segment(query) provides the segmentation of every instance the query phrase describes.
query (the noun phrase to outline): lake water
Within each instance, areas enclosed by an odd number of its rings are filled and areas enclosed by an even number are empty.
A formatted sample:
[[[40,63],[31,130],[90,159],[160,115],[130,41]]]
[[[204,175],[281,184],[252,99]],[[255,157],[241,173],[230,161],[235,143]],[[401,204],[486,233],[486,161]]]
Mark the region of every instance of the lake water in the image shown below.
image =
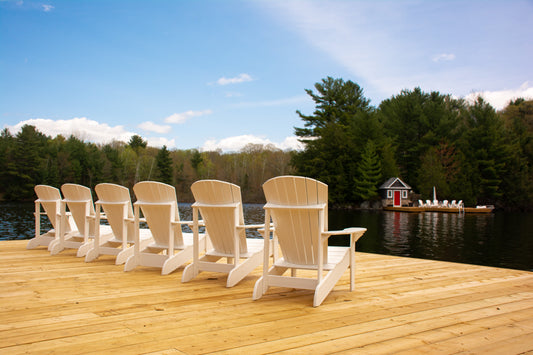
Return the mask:
[[[365,252],[475,264],[533,271],[533,213],[508,213],[498,212],[490,214],[407,213],[403,212],[374,211],[332,210],[329,214],[329,230],[342,229],[353,226],[364,227],[369,229],[357,244],[357,250]],[[0,203],[0,240],[21,239],[31,239],[34,235],[34,203]],[[245,205],[245,219],[247,224],[263,223],[264,213],[261,205]],[[190,204],[180,204],[180,213],[182,220],[190,220],[192,214]],[[347,243],[347,239],[342,236],[331,240],[330,244],[341,245]],[[46,218],[42,217],[43,230],[49,229],[50,225]]]

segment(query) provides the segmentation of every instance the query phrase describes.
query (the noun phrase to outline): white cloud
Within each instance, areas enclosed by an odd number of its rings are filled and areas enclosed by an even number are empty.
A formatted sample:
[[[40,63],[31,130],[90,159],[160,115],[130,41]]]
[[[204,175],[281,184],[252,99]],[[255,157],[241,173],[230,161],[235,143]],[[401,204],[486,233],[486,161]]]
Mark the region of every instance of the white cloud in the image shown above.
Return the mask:
[[[39,118],[22,121],[14,126],[6,126],[13,133],[20,131],[21,127],[25,125],[34,125],[41,133],[54,137],[60,134],[68,138],[71,134],[81,139],[97,143],[108,143],[114,140],[126,142],[136,133],[126,131],[123,126],[119,125],[112,127],[107,124],[87,119],[85,116],[80,118],[74,118],[67,120],[56,120]]]
[[[442,53],[444,54],[439,54],[434,56],[432,59],[434,62],[451,61],[455,60],[455,56],[456,55],[452,54]]]
[[[169,125],[159,125],[154,123],[150,121],[146,121],[138,125],[139,128],[143,130],[162,134],[167,133],[171,130],[171,126]]]
[[[193,117],[198,117],[200,116],[212,114],[212,111],[208,109],[209,110],[198,111],[194,111],[190,110],[182,113],[175,113],[169,117],[165,118],[165,122],[168,123],[174,123],[179,124],[183,123],[189,119]]]
[[[473,102],[480,96],[486,101],[492,105],[496,110],[502,110],[508,105],[510,101],[519,98],[529,99],[533,99],[533,87],[530,87],[528,82],[524,82],[518,89],[514,89],[495,91],[482,91],[474,92],[464,97],[466,101]]]
[[[230,137],[219,140],[209,140],[205,142],[201,149],[203,151],[213,151],[220,150],[224,152],[235,152],[239,151],[247,145],[250,144],[272,145],[283,150],[296,150],[303,149],[303,145],[298,141],[296,137],[287,137],[283,142],[275,143],[268,139],[252,135],[242,135],[238,136]]]
[[[253,80],[251,76],[250,75],[245,73],[242,73],[237,76],[232,78],[221,77],[223,78],[218,79],[216,83],[219,85],[223,85],[234,84],[252,81]]]
[[[48,12],[54,9],[54,6],[48,4],[44,4],[43,3],[42,8],[44,12]]]
[[[25,125],[33,125],[41,132],[46,135],[54,137],[60,134],[67,138],[71,135],[73,135],[82,140],[92,142],[99,144],[106,144],[115,141],[121,141],[127,143],[135,133],[126,131],[123,126],[119,125],[112,127],[107,124],[99,122],[82,117],[83,118],[75,118],[67,120],[54,120],[41,118],[22,121],[13,126],[6,126],[14,135]],[[164,145],[171,149],[176,147],[175,139],[168,139],[164,137],[147,137],[146,140],[149,146],[156,147],[161,147]],[[166,127],[154,124],[150,122],[146,122],[141,125],[148,123],[156,127]],[[159,131],[155,133],[165,133]]]
[[[305,41],[344,67],[351,73],[368,84],[383,92],[391,92],[389,84],[381,85],[379,78],[387,77],[392,72],[396,73],[407,57],[414,56],[413,48],[402,48],[397,38],[397,32],[392,34],[387,29],[391,27],[401,28],[391,13],[399,13],[400,9],[395,3],[389,2],[335,1],[331,2],[303,1],[294,1],[272,1],[260,3],[267,6],[278,19],[286,23],[289,28],[300,34]],[[394,72],[391,68],[390,58],[394,58]]]
[[[531,26],[526,26],[522,15],[516,15],[516,24],[509,23],[508,16],[497,12],[504,7],[498,2],[483,3],[484,11],[477,16],[480,2],[472,2],[462,7],[453,26],[449,27],[449,15],[458,12],[453,2],[431,1],[356,1],[334,0],[329,1],[283,0],[257,2],[277,21],[299,36],[319,53],[346,69],[349,74],[341,75],[363,86],[367,95],[378,101],[397,94],[403,89],[411,89],[418,86],[427,89],[464,95],[474,88],[503,87],[511,80],[530,80],[524,58],[532,52],[526,45]],[[523,55],[510,58],[501,53],[509,53],[509,48],[520,48]],[[488,28],[485,24],[502,17],[501,26]],[[524,7],[523,1],[508,7],[510,12]],[[446,52],[440,52],[442,44],[448,47]],[[433,65],[432,58],[435,63],[444,64],[437,68]],[[508,41],[499,38],[513,39]],[[434,38],[442,38],[436,42]],[[517,44],[509,47],[512,42]]]
[[[169,150],[176,147],[175,139],[169,139],[162,137],[149,137],[146,139],[148,143],[148,146],[161,148],[164,144]]]

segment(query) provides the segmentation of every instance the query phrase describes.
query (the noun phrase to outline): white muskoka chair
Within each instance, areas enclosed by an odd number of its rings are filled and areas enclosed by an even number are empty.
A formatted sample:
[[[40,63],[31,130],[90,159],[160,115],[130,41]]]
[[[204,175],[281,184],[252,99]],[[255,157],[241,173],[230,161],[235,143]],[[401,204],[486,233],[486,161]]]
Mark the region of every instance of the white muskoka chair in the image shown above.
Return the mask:
[[[61,190],[64,198],[61,202],[61,213],[60,234],[58,239],[53,242],[49,248],[52,255],[56,254],[67,248],[77,249],[77,257],[83,257],[93,246],[94,242],[95,220],[95,213],[91,190],[87,187],[80,185],[67,183],[62,185]],[[110,226],[102,226],[104,233],[101,233],[101,243],[112,237]],[[68,225],[67,221],[70,214],[78,230],[69,232],[66,228]],[[66,210],[68,206],[69,214]]]
[[[95,260],[100,255],[116,255],[116,266],[126,262],[127,258],[133,255],[134,234],[135,224],[130,194],[126,187],[109,183],[102,183],[94,187],[99,200],[95,204],[96,213],[95,218],[95,225],[100,227],[101,211],[103,211],[110,226],[113,233],[112,238],[103,243],[100,242],[100,228],[96,228],[94,247],[87,252],[85,260],[87,262]],[[148,243],[152,240],[150,230],[148,229],[139,229],[139,234],[141,249],[144,249]]]
[[[137,183],[133,189],[138,201],[134,202],[135,230],[134,253],[126,261],[124,270],[129,271],[139,265],[153,267],[162,268],[161,274],[165,275],[172,272],[193,258],[193,234],[182,232],[182,225],[191,224],[180,220],[175,188],[164,183],[149,181]],[[153,237],[153,242],[142,248],[139,235],[139,221],[146,221]],[[203,233],[199,238],[199,244],[203,247],[205,240]],[[144,218],[140,218],[141,210]]]
[[[49,246],[55,239],[59,237],[61,218],[60,210],[61,200],[61,195],[59,189],[45,185],[37,185],[34,189],[37,196],[35,203],[35,237],[29,240],[27,245],[27,249],[32,249],[41,246]],[[53,228],[42,234],[41,233],[41,214],[46,214]],[[67,224],[67,232],[70,232],[70,226]],[[42,205],[44,212],[40,210]]]
[[[291,176],[282,176],[271,179],[264,183],[263,188],[267,202],[265,206],[265,254],[263,265],[263,275],[256,283],[254,288],[253,299],[258,299],[264,295],[270,286],[274,286],[314,290],[313,306],[319,306],[327,296],[348,267],[350,267],[350,291],[354,290],[355,266],[355,243],[365,232],[367,228],[349,228],[339,231],[327,231],[328,217],[328,189],[326,184],[310,178]],[[346,247],[327,246],[328,238],[333,235],[350,235],[350,246]],[[273,237],[273,265],[269,268],[269,250],[270,218],[274,223]],[[312,278],[296,276],[296,269],[307,269],[316,270],[316,276]],[[288,269],[291,269],[291,276],[282,276]],[[278,255],[278,248],[281,249],[282,256]]]
[[[261,228],[265,225],[245,225],[244,221],[240,187],[231,183],[215,180],[202,180],[194,183],[191,188],[196,202],[192,205],[193,209],[193,230],[196,247],[198,238],[199,227],[205,223],[206,233],[213,247],[207,250],[203,256],[199,258],[199,248],[195,247],[194,258],[193,262],[185,268],[182,278],[182,282],[188,282],[202,271],[220,272],[228,274],[226,286],[231,287],[235,285],[263,262],[264,240],[257,238],[246,238],[246,228],[256,229]],[[204,221],[198,221],[198,211],[201,215]],[[225,259],[226,263],[218,262]]]

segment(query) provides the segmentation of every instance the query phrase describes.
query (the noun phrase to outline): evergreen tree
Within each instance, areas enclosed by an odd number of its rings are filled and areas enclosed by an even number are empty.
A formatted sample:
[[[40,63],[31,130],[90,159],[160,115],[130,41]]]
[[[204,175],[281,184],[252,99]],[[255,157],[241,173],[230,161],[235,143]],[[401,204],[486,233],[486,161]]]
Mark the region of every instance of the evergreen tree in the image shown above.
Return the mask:
[[[515,209],[524,209],[531,205],[533,199],[533,100],[517,99],[509,104],[504,110],[501,115],[504,122],[506,133],[506,140],[510,147],[506,162],[506,172],[503,177],[501,186],[504,193],[506,205],[510,208]]]
[[[173,177],[172,160],[170,156],[170,153],[165,145],[159,151],[156,158],[156,163],[158,171],[158,181],[168,184],[172,184]]]
[[[133,135],[130,139],[128,143],[128,144],[138,155],[140,150],[146,148],[147,146],[147,141],[143,140],[141,136],[137,135]]]
[[[455,141],[459,132],[457,128],[460,114],[461,102],[453,99],[448,95],[442,95],[437,92],[425,93],[419,87],[411,91],[405,89],[398,95],[384,101],[380,104],[378,115],[383,125],[386,135],[394,141],[397,161],[400,169],[400,175],[417,190],[416,182],[420,180],[417,175],[420,170],[422,157],[430,147],[435,147],[442,142],[451,143]]]
[[[378,191],[378,186],[382,179],[381,168],[381,163],[378,154],[377,154],[375,145],[373,141],[369,140],[366,145],[357,168],[359,178],[355,179],[355,188],[356,192],[355,195],[362,200],[370,200],[375,199],[379,196]]]
[[[201,177],[201,173],[200,169],[204,159],[202,155],[198,150],[195,149],[192,151],[192,155],[190,159],[190,162],[195,172],[197,177]]]
[[[504,141],[503,121],[497,114],[494,109],[480,97],[479,97],[475,103],[467,108],[464,113],[463,128],[463,135],[460,142],[461,148],[466,157],[469,165],[473,167],[470,179],[474,193],[478,200],[476,203],[489,203],[494,204],[499,198],[503,196],[501,188],[502,179],[505,173],[505,162],[510,152],[509,147]]]
[[[43,157],[47,140],[47,137],[38,131],[34,126],[28,125],[24,125],[16,136],[14,143],[14,148],[11,152],[10,160],[7,165],[6,178],[6,190],[5,198],[15,200],[33,199],[34,195],[33,190],[35,185],[41,183],[46,165],[46,159]]]
[[[331,186],[329,196],[331,203],[347,203],[353,199],[353,186],[356,173],[356,157],[361,155],[362,145],[368,138],[369,132],[364,133],[362,129],[371,118],[372,109],[367,99],[363,95],[363,90],[356,84],[351,81],[345,82],[341,79],[334,79],[329,77],[315,84],[316,94],[311,90],[306,90],[307,94],[312,98],[316,106],[314,113],[308,116],[303,114],[299,111],[296,112],[304,122],[304,128],[295,128],[295,133],[305,145],[305,151],[294,154],[292,162],[298,174],[304,175],[315,178]]]

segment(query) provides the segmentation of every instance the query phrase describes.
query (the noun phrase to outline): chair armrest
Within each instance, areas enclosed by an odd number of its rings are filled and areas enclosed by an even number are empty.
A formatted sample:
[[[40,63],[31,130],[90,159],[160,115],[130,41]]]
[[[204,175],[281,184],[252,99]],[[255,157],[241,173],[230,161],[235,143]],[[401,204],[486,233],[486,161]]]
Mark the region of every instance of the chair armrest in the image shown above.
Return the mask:
[[[257,230],[264,239],[264,237],[265,233],[266,229],[265,230],[264,225],[259,225],[262,227]],[[275,229],[273,223],[270,223],[270,227],[269,231],[272,233],[275,233]]]
[[[237,225],[236,228],[241,229],[258,229],[264,227],[264,224],[255,224],[253,225]]]
[[[237,225],[236,227],[239,229],[264,229],[265,224],[252,224],[248,225]],[[272,224],[271,222],[270,227],[273,228],[273,223]]]
[[[178,225],[186,225],[192,228],[193,224],[193,221],[172,221],[171,224]],[[198,222],[199,226],[205,226],[205,222],[203,220],[199,220]]]
[[[333,235],[351,235],[352,239],[353,238],[355,234],[356,237],[353,242],[357,241],[366,231],[367,230],[366,228],[356,227],[349,227],[351,228],[346,228],[343,230],[330,231],[326,231],[321,233],[324,238],[326,239]]]

